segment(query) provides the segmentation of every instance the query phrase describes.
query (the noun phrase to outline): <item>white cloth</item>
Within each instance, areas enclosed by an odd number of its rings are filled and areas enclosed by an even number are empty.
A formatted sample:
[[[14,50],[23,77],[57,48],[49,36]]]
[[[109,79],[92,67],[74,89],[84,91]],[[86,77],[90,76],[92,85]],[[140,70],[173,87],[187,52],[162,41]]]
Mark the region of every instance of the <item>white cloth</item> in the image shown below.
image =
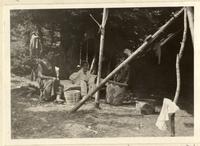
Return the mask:
[[[163,104],[159,117],[158,115],[158,118],[156,122],[156,125],[159,129],[164,131],[165,130],[167,129],[166,122],[167,121],[169,120],[169,114],[173,114],[174,113],[178,110],[179,110],[179,107],[173,102],[169,99],[165,98],[164,97]]]
[[[39,45],[39,36],[38,36],[34,34],[31,36],[30,43],[30,47],[32,48],[36,48],[37,49]]]
[[[83,71],[83,69],[78,70],[80,71],[74,73],[71,75],[70,75],[69,79],[75,83],[76,85],[80,85],[81,89],[81,96],[86,96],[88,92],[88,83],[91,75],[90,74],[88,70],[85,74]]]
[[[88,82],[88,86],[89,90],[88,93],[92,92],[96,87],[96,85],[95,81],[97,77],[97,75],[90,74],[90,77]],[[94,95],[91,97],[95,97],[95,93]]]
[[[78,85],[82,84],[81,83],[81,81],[83,81],[88,82],[90,77],[90,74],[88,70],[85,74],[83,71],[83,69],[78,70],[80,71],[71,74],[69,78],[71,81],[74,81],[72,82]]]
[[[30,55],[30,56],[34,56],[38,57],[40,50],[38,50],[42,48],[39,48],[39,45],[42,45],[40,43],[39,36],[35,34],[34,34],[31,36],[29,49],[30,53],[29,51]]]

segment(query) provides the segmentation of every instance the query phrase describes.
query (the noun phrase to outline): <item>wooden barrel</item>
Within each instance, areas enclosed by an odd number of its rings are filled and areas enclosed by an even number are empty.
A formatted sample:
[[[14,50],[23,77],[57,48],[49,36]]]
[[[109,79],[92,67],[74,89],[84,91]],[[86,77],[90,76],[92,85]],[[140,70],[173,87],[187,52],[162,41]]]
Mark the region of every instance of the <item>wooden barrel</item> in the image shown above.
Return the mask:
[[[68,104],[75,104],[80,101],[80,96],[81,98],[80,94],[81,95],[79,90],[71,90],[64,92],[64,93],[67,105]]]

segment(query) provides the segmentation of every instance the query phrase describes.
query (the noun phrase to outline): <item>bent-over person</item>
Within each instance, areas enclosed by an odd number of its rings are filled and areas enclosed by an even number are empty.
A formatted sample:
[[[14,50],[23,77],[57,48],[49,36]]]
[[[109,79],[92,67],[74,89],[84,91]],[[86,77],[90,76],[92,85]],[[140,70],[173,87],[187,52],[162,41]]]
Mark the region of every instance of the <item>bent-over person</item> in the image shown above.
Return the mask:
[[[64,102],[64,91],[63,93],[64,86],[60,84],[60,80],[58,79],[56,79],[56,73],[54,67],[51,62],[51,61],[53,57],[53,52],[49,52],[44,59],[38,59],[37,62],[38,66],[37,67],[37,80],[39,84],[40,92],[40,96],[39,98],[40,102],[45,101],[52,101],[54,100],[59,103],[62,102]]]

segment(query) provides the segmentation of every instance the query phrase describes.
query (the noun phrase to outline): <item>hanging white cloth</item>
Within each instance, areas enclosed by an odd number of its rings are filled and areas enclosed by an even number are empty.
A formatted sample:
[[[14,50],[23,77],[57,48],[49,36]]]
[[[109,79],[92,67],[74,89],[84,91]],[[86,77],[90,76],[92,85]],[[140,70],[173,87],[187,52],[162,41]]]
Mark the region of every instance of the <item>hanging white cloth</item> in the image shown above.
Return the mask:
[[[34,34],[31,36],[30,43],[30,47],[33,48],[38,48],[39,46],[39,36]]]
[[[179,110],[179,107],[175,104],[177,103],[175,103],[169,99],[165,98],[164,97],[163,104],[159,117],[158,115],[158,118],[156,122],[156,125],[159,129],[164,131],[165,130],[167,129],[166,122],[167,121],[169,120],[169,114],[172,114]]]
[[[30,47],[29,45],[30,52],[29,52],[31,57],[34,56],[38,56],[39,54],[39,47],[40,43],[39,36],[36,34],[32,34],[30,41]]]

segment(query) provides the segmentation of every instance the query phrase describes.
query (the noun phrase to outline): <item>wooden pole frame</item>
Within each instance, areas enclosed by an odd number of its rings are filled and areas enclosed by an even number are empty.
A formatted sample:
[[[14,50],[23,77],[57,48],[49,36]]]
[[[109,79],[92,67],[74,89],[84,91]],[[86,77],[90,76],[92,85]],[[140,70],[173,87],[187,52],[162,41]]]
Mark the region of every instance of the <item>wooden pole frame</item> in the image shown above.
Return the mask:
[[[70,111],[70,113],[72,113],[78,110],[87,100],[106,84],[113,76],[114,75],[127,64],[140,53],[144,51],[147,47],[163,33],[166,29],[167,28],[174,22],[174,20],[180,16],[184,10],[183,8],[177,13],[168,21],[156,32],[152,35],[151,39],[146,40],[141,46],[137,49],[125,60],[117,67],[104,79],[102,81],[93,91],[89,92],[89,94],[82,98],[82,100],[73,107]]]
[[[99,86],[101,78],[102,69],[103,53],[104,42],[105,32],[106,16],[106,14],[108,10],[107,8],[104,8],[103,11],[102,24],[100,29],[101,29],[100,45],[99,54],[98,70],[97,77],[97,81],[96,86]],[[100,104],[99,101],[99,93],[97,90],[95,97],[95,106],[96,108],[100,108],[99,105]]]
[[[176,62],[176,73],[177,83],[176,90],[173,102],[176,103],[177,103],[177,102],[179,98],[181,86],[181,80],[180,65],[180,61],[182,57],[185,45],[185,44],[187,37],[187,10],[185,7],[184,12],[184,27],[182,40],[180,49],[178,55],[177,53]],[[171,120],[171,135],[172,137],[175,136],[175,114],[172,114],[171,117],[170,122]]]

